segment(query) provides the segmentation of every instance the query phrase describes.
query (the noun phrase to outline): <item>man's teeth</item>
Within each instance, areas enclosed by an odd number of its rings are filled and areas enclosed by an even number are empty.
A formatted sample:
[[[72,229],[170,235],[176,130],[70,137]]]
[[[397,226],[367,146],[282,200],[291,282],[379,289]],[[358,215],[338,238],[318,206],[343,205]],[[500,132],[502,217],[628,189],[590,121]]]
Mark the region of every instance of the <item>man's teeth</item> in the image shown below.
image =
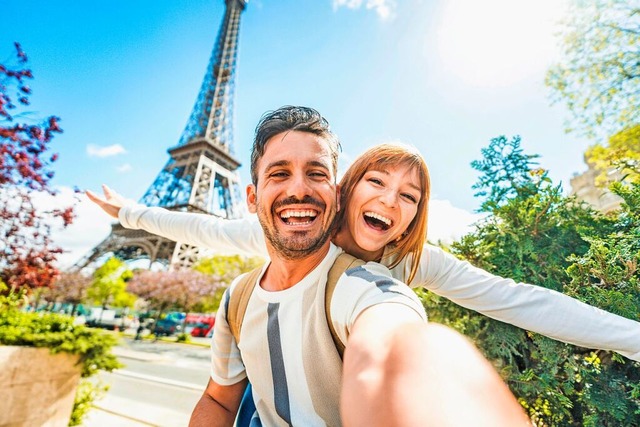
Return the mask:
[[[295,217],[309,217],[313,218],[317,216],[317,212],[310,210],[305,210],[301,211],[285,211],[281,213],[281,218],[286,219],[286,218]]]
[[[372,212],[365,212],[364,215],[378,220],[384,223],[388,226],[391,226],[392,221],[391,220],[391,219],[385,217],[379,214]]]

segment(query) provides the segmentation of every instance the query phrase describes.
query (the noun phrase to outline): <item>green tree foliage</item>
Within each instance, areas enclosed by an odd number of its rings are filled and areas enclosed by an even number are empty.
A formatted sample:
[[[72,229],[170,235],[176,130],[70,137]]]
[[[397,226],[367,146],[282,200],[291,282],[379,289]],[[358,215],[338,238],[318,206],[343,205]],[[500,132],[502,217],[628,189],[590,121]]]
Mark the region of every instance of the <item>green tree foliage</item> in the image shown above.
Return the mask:
[[[637,235],[630,234],[629,215],[625,218],[606,218],[562,195],[559,186],[553,184],[545,171],[535,168],[534,156],[525,155],[520,148],[520,139],[500,137],[492,140],[488,149],[483,150],[484,159],[472,165],[482,174],[475,187],[484,198],[481,210],[488,215],[474,232],[452,246],[453,253],[495,274],[516,280],[566,292],[584,301],[611,311],[637,319],[637,272],[633,271],[633,257],[620,262],[620,271],[611,272],[604,287],[596,278],[602,276],[597,270],[609,265],[586,265],[597,262],[591,254],[595,242],[604,237],[625,235],[630,246],[623,252],[637,256]],[[577,348],[488,318],[458,306],[444,299],[422,292],[422,297],[432,320],[452,326],[473,339],[494,364],[537,426],[615,426],[640,424],[639,365],[606,352]],[[597,299],[591,291],[590,287],[603,288]],[[584,263],[583,269],[576,266],[577,262]],[[629,309],[635,303],[635,311]]]
[[[567,271],[572,281],[564,288],[567,293],[582,300],[586,300],[607,310],[632,319],[640,319],[640,184],[624,185],[620,183],[612,184],[612,191],[623,199],[620,210],[616,212],[617,217],[613,228],[609,234],[591,237],[589,250],[581,256],[573,255],[570,260],[572,264]]]
[[[217,311],[223,294],[226,289],[236,277],[255,268],[264,263],[264,259],[260,257],[246,257],[238,255],[227,256],[217,255],[203,258],[192,268],[195,270],[205,274],[212,275],[218,278],[222,285],[215,294],[208,298],[204,298],[201,302],[203,312]]]
[[[100,267],[93,273],[93,280],[87,290],[87,298],[91,303],[99,305],[103,307],[132,307],[135,301],[135,296],[126,291],[127,283],[134,275],[124,262],[115,257],[111,257]]]
[[[192,269],[207,274],[219,277],[220,281],[229,284],[238,276],[257,267],[266,261],[260,257],[246,257],[238,255],[227,256],[218,255],[202,258]]]
[[[545,82],[551,89],[553,101],[565,103],[571,114],[567,128],[588,136],[608,136],[640,124],[640,92],[640,9],[637,2],[625,0],[574,1],[568,14],[561,33],[562,61],[549,69]]]
[[[600,144],[596,144],[588,149],[586,153],[586,157],[589,162],[594,164],[595,168],[599,173],[596,179],[596,184],[600,186],[605,186],[613,182],[619,181],[640,183],[640,125],[636,125],[617,133],[610,138],[607,145]]]

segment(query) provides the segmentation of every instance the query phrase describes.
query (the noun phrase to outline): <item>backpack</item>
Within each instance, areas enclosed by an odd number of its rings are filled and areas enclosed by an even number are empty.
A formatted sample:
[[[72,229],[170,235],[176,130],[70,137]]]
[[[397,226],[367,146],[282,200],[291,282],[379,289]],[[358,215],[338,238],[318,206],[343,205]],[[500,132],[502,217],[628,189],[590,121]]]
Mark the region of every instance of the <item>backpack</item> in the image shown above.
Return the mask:
[[[227,320],[230,330],[236,341],[238,343],[243,320],[250,297],[256,284],[262,270],[262,265],[248,273],[242,278],[237,283],[233,293],[230,296],[227,315]],[[337,257],[328,274],[325,292],[325,311],[327,323],[333,340],[341,359],[343,357],[345,346],[338,336],[334,328],[331,320],[330,307],[331,300],[338,280],[347,269],[362,266],[365,262],[350,255],[343,252]]]

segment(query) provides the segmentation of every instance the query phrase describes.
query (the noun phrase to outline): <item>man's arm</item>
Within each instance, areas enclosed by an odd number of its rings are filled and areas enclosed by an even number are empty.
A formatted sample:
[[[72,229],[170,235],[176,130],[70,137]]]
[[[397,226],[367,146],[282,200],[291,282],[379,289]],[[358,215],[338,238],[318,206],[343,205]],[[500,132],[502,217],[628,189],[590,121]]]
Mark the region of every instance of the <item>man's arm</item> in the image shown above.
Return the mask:
[[[243,394],[247,384],[247,380],[245,379],[235,384],[228,386],[221,386],[211,379],[209,379],[208,385],[199,401],[194,408],[189,423],[190,427],[232,426],[234,422]]]
[[[401,304],[388,303],[374,305],[361,313],[356,320],[347,343],[344,361],[341,401],[341,415],[345,426],[405,426],[426,425],[449,426],[471,425],[478,426],[530,426],[529,420],[506,385],[493,368],[466,338],[445,326],[424,323],[415,311]]]

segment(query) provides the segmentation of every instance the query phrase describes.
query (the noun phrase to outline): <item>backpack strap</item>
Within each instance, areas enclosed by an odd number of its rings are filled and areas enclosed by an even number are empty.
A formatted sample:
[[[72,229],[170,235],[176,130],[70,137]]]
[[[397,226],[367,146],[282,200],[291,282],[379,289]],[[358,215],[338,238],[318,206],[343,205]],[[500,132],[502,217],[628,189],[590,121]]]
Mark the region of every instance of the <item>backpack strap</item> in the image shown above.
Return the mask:
[[[227,314],[227,320],[231,332],[235,339],[237,344],[239,343],[240,333],[244,317],[250,297],[256,285],[263,267],[260,266],[248,273],[239,280],[229,298],[229,304]],[[349,254],[343,252],[337,257],[328,274],[325,292],[325,312],[327,324],[330,330],[333,342],[342,360],[344,354],[345,346],[341,339],[338,336],[333,324],[330,311],[331,302],[338,280],[347,269],[357,267],[366,263],[356,258]]]
[[[347,269],[354,268],[365,264],[365,262],[347,253],[343,252],[338,257],[329,271],[325,291],[325,309],[326,319],[337,351],[342,359],[345,349],[345,345],[339,337],[333,325],[330,309],[332,299],[338,280]]]
[[[229,304],[227,313],[227,320],[231,332],[235,339],[237,344],[239,343],[240,333],[243,320],[250,297],[255,287],[263,266],[260,266],[252,270],[239,280],[229,298]]]

